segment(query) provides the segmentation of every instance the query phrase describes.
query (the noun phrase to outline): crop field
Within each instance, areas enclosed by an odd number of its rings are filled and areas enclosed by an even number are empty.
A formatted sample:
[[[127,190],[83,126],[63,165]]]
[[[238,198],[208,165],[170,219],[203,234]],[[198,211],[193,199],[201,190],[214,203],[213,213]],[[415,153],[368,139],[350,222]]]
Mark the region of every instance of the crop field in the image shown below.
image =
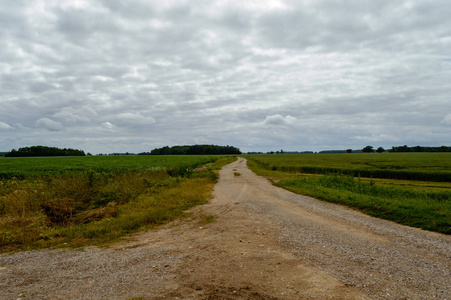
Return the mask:
[[[290,155],[254,155],[250,157],[264,168],[274,170],[315,174],[340,173],[356,176],[366,177],[434,181],[451,182],[451,153],[372,153],[368,154],[364,153],[347,154],[312,154]]]
[[[269,177],[276,185],[297,193],[307,195],[324,200],[345,205],[362,211],[368,214],[407,225],[447,234],[451,234],[451,153],[380,153],[359,154],[315,154],[285,155],[250,155],[246,156],[250,168],[259,175]]]
[[[73,157],[37,157],[15,158],[0,158],[0,178],[24,178],[32,176],[52,175],[91,171],[96,172],[106,172],[110,173],[114,172],[133,171],[137,171],[180,170],[184,168],[189,170],[201,164],[215,161],[219,157],[212,155],[208,156],[160,156],[138,155],[130,156],[95,156]]]
[[[185,210],[196,205],[206,203],[211,196],[212,189],[217,179],[217,171],[224,165],[236,159],[232,156],[215,156],[107,156],[73,157],[17,158],[0,158],[0,252],[34,248],[70,246],[77,247],[114,241],[129,233],[161,224],[185,215]],[[201,172],[195,169],[202,166]]]

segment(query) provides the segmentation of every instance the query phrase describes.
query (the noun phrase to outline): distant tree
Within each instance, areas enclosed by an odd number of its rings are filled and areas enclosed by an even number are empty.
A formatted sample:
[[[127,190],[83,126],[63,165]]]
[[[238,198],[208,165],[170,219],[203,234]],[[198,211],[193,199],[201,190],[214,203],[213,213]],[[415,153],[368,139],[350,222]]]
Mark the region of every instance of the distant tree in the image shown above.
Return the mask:
[[[347,149],[346,152],[348,153],[352,153],[352,149]]]
[[[367,146],[363,148],[362,151],[363,152],[367,153],[371,153],[374,152],[373,146]]]
[[[13,149],[4,156],[7,157],[25,157],[46,156],[85,156],[84,151],[80,150],[72,149],[68,148],[60,149],[55,147],[39,146],[33,146],[29,147],[24,147],[17,150]]]
[[[150,153],[152,155],[204,155],[225,154],[241,154],[241,151],[237,148],[230,146],[205,145],[194,145],[190,146],[184,145],[186,146],[175,146],[171,147],[167,146],[160,148],[153,149]]]
[[[381,153],[385,152],[385,149],[383,147],[379,147],[376,151],[376,152]]]
[[[345,153],[348,151],[344,150],[322,150],[324,151],[320,151],[318,152],[324,154],[335,153]]]

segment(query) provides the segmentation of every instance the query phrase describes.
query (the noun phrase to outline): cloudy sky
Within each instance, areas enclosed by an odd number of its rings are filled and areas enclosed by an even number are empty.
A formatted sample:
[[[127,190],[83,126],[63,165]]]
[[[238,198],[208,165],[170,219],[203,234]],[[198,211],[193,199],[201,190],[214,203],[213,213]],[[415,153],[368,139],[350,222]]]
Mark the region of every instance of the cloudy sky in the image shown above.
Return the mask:
[[[360,149],[367,145],[389,147],[400,145],[451,146],[451,2],[447,0],[326,0],[242,0],[190,0],[0,0],[0,152],[26,146],[41,145],[81,149],[91,153],[140,152],[167,145],[206,144],[233,145],[244,151]]]

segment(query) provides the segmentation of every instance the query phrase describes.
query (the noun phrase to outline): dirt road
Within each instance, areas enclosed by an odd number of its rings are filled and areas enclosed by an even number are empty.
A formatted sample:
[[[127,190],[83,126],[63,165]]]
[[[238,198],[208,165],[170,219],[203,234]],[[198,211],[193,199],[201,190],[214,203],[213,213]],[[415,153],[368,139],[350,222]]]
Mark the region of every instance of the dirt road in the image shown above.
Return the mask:
[[[243,158],[222,169],[211,203],[195,209],[193,220],[172,223],[158,230],[139,234],[108,249],[93,248],[82,251],[55,251],[25,252],[0,256],[0,299],[272,299],[451,299],[451,237],[411,228],[369,217],[349,209],[291,193],[273,186],[265,179],[254,175],[246,166]],[[214,215],[217,222],[206,224],[198,222],[208,215]]]

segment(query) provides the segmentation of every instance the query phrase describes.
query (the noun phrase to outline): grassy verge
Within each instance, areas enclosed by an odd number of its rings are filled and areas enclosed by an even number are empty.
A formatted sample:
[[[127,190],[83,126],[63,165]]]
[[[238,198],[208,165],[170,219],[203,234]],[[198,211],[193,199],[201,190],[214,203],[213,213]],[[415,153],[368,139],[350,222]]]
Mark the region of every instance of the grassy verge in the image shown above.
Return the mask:
[[[275,171],[262,168],[261,165],[249,159],[248,166],[259,175],[269,177],[278,186],[299,194],[308,195],[320,199],[349,206],[357,209],[370,215],[390,220],[406,225],[447,234],[451,234],[451,196],[449,185],[433,183],[431,188],[427,182],[398,183],[394,180],[375,180],[368,178],[355,178],[351,176],[340,174],[318,175],[310,175],[288,172]]]
[[[215,161],[206,164],[202,171],[192,172],[196,165],[191,165],[189,169],[184,165],[166,170],[146,171],[83,171],[18,179],[14,178],[0,181],[0,252],[50,247],[79,247],[89,245],[98,245],[115,241],[129,233],[163,224],[176,218],[183,216],[185,210],[197,205],[206,203],[211,196],[212,189],[217,179],[218,169],[236,159],[235,157],[216,157]]]

